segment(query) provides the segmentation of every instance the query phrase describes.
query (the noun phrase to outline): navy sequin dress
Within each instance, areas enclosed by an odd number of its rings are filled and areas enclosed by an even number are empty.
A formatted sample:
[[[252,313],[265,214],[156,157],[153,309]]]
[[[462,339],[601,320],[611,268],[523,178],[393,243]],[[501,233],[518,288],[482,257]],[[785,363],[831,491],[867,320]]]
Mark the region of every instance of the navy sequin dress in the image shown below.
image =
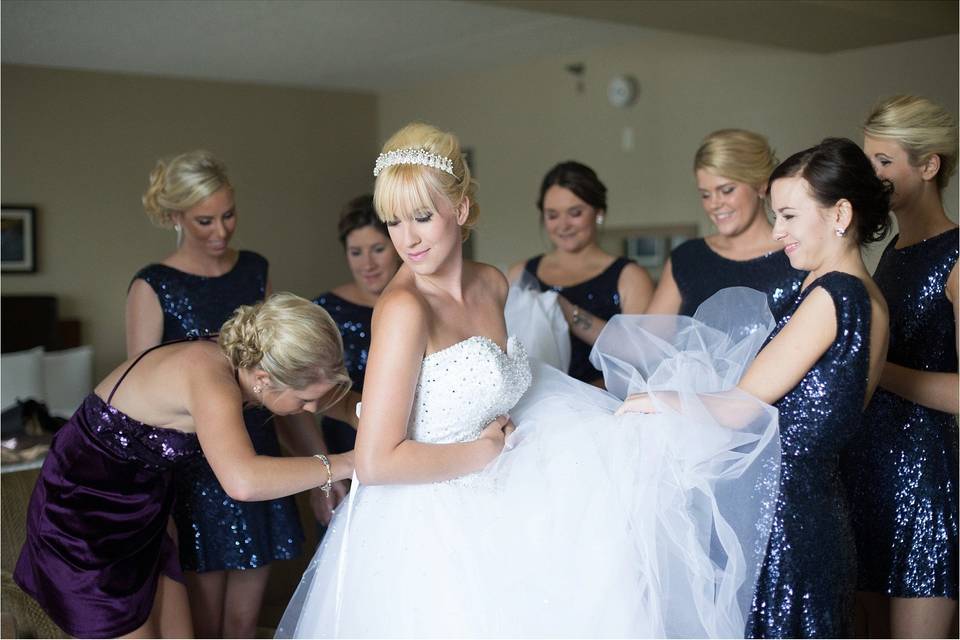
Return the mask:
[[[313,301],[326,310],[331,316],[340,331],[343,341],[345,365],[353,383],[352,390],[360,393],[362,390],[366,365],[370,345],[373,308],[350,302],[331,292],[326,292]],[[324,417],[322,424],[325,440],[331,453],[340,453],[354,449],[356,437],[356,431],[346,423],[330,418]]]
[[[537,274],[542,255],[529,259],[525,265],[525,270],[535,277],[540,286],[541,291],[553,290],[559,293],[572,303],[605,321],[622,312],[618,283],[621,272],[631,261],[622,257],[617,257],[608,268],[592,279],[570,286],[553,286],[542,281]],[[569,375],[579,380],[589,383],[602,378],[602,374],[589,362],[589,356],[593,346],[581,340],[571,332],[571,358],[568,371]]]
[[[293,497],[261,502],[238,502],[228,497],[204,458],[177,471],[176,477],[176,499],[174,517],[178,532],[180,561],[183,569],[201,572],[255,568],[280,559],[289,559],[300,554],[303,534]],[[264,298],[267,282],[268,262],[255,252],[240,251],[236,265],[224,275],[215,277],[193,275],[161,264],[151,264],[139,271],[133,279],[144,279],[157,294],[164,316],[163,342],[185,337],[215,334],[238,306],[253,304]],[[249,408],[243,414],[255,451],[260,455],[280,456],[280,449],[269,411]]]
[[[871,307],[868,291],[858,278],[835,271],[819,277],[805,289],[769,337],[776,337],[805,298],[818,287],[830,294],[836,311],[837,333],[833,343],[793,389],[777,402],[782,452],[780,487],[767,553],[761,570],[746,631],[747,637],[766,638],[850,637],[852,630],[856,566],[854,541],[839,471],[839,455],[857,430],[867,388]]]
[[[858,589],[897,597],[958,597],[958,417],[919,405],[879,387],[864,415],[863,428],[849,448],[844,464],[858,548]],[[890,314],[890,340],[887,361],[911,369],[935,372],[957,372],[956,327],[952,306],[945,294],[947,280],[958,259],[959,229],[954,229],[921,242],[896,250],[897,237],[885,248],[874,277],[887,301]]]
[[[748,260],[739,261],[726,258],[713,251],[702,237],[684,242],[671,252],[671,271],[681,297],[680,315],[693,316],[700,305],[721,289],[736,286],[744,286],[766,293],[771,311],[777,321],[794,308],[793,304],[799,294],[802,282],[807,274],[792,267],[785,253],[781,250]]]

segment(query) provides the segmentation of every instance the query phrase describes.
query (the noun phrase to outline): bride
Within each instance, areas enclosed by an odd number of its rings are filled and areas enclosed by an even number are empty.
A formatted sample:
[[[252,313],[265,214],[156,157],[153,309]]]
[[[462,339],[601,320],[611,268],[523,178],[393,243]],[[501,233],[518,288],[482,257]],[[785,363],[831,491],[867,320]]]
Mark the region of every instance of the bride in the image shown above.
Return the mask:
[[[780,465],[775,410],[734,389],[737,378],[774,324],[762,295],[740,289],[728,302],[756,331],[731,326],[730,312],[721,299],[697,318],[654,317],[610,324],[608,336],[620,329],[645,351],[643,367],[626,339],[607,340],[594,354],[619,397],[577,381],[528,356],[521,341],[507,337],[503,311],[509,284],[496,268],[463,259],[461,245],[479,215],[473,180],[454,135],[414,123],[394,134],[376,162],[375,204],[404,263],[377,303],[356,448],[354,489],[339,509],[281,622],[277,637],[741,636],[767,540]],[[676,400],[660,413],[614,415],[626,392],[671,388]]]

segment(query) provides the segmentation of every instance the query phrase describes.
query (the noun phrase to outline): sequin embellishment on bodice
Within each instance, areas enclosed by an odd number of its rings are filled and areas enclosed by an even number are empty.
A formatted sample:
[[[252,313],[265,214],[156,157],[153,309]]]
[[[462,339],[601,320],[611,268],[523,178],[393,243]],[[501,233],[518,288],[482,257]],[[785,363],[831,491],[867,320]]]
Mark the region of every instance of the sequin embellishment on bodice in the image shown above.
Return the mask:
[[[423,360],[408,428],[408,437],[417,441],[431,443],[469,442],[477,439],[485,427],[498,416],[507,413],[519,400],[530,385],[532,377],[526,353],[521,343],[511,336],[508,341],[506,354],[492,339],[481,336],[474,336],[426,356]]]

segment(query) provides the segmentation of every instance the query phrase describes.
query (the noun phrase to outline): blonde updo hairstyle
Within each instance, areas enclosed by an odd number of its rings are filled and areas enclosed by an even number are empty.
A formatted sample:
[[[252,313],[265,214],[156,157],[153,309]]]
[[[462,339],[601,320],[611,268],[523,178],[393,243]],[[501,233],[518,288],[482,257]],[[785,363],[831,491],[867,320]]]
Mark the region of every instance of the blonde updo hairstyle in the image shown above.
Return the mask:
[[[944,108],[923,97],[907,95],[900,95],[886,99],[876,106],[866,120],[863,129],[865,134],[871,137],[895,141],[907,152],[912,165],[918,167],[926,163],[933,154],[940,157],[940,168],[936,177],[938,188],[942,191],[948,184],[957,167],[958,149],[958,128],[955,120]]]
[[[695,154],[694,171],[704,169],[715,175],[749,185],[764,194],[765,186],[772,171],[778,163],[775,153],[764,136],[750,131],[739,129],[722,129],[711,133],[705,138]]]
[[[167,162],[160,160],[150,174],[148,188],[142,198],[143,205],[148,216],[155,225],[165,228],[171,228],[174,224],[173,214],[184,211],[196,205],[224,187],[232,189],[224,164],[209,152],[202,150],[195,150],[177,156]]]
[[[384,168],[376,178],[374,194],[374,204],[380,218],[387,223],[403,218],[409,219],[419,210],[436,211],[436,197],[441,194],[456,208],[465,198],[469,198],[469,210],[466,222],[461,226],[461,239],[466,241],[479,216],[479,205],[476,199],[476,184],[463,157],[459,141],[455,135],[422,123],[411,123],[396,132],[383,146],[382,153],[403,149],[420,149],[447,158],[453,163],[453,176],[440,169],[416,164],[398,164]]]
[[[350,390],[352,383],[345,367],[341,335],[330,315],[319,306],[291,293],[279,292],[256,304],[240,306],[222,326],[218,338],[218,344],[234,368],[259,368],[268,374],[276,386],[300,390],[319,382],[330,382],[334,384],[326,399],[324,409],[334,405]]]

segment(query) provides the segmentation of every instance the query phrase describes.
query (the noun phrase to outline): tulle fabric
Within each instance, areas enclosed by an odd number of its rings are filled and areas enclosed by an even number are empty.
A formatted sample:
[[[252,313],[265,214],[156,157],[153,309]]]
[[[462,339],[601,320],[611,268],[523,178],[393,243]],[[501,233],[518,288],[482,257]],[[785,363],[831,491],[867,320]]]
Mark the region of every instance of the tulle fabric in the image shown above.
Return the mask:
[[[735,292],[698,318],[622,317],[610,320],[593,354],[615,391],[649,390],[659,413],[614,416],[620,397],[575,380],[548,365],[533,360],[533,384],[511,413],[517,428],[502,454],[485,471],[449,482],[414,486],[356,486],[335,518],[278,628],[279,637],[741,637],[767,540],[779,473],[779,445],[775,410],[731,388],[773,325],[763,294]]]
[[[504,311],[505,321],[508,334],[516,337],[525,347],[529,357],[537,359],[564,372],[568,371],[571,358],[571,344],[568,324],[557,301],[558,292],[552,291],[541,291],[535,277],[524,269],[520,278],[511,283]]]

